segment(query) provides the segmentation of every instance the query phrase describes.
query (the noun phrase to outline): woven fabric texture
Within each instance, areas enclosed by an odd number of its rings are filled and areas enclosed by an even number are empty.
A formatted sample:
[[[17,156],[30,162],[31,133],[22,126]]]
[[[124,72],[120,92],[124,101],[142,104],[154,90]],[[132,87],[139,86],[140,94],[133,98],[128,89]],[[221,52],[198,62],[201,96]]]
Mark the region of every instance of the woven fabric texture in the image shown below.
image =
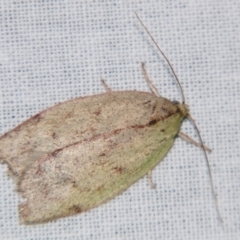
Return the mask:
[[[17,194],[15,183],[7,176],[6,165],[0,165],[0,235],[2,240],[11,239],[79,239],[118,240],[122,239],[163,240],[235,240],[240,239],[240,149],[239,145],[240,127],[240,0],[204,0],[196,1],[192,0],[132,1],[16,1],[2,0],[0,4],[0,112],[0,132],[3,134],[35,114],[60,102],[80,96],[90,95],[105,92],[100,80],[102,77],[114,91],[129,90],[149,91],[141,70],[141,62],[145,62],[149,75],[162,96],[175,100],[181,101],[180,91],[168,66],[135,16],[134,9],[138,13],[172,64],[181,82],[191,113],[201,132],[204,141],[213,151],[209,156],[215,188],[223,221],[222,226],[218,219],[212,193],[205,159],[202,150],[178,138],[167,156],[152,172],[153,181],[156,185],[156,190],[151,189],[145,176],[121,195],[103,205],[88,212],[40,225],[26,226],[19,223],[18,210],[17,206],[23,199]],[[196,132],[188,121],[184,121],[182,127],[183,132],[198,140]]]

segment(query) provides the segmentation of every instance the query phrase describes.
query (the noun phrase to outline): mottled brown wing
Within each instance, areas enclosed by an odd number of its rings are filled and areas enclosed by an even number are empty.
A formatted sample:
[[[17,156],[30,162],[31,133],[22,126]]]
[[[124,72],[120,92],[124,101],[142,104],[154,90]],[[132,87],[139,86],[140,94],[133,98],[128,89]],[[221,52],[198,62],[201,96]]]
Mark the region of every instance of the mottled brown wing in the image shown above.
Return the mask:
[[[87,97],[79,98],[61,103],[38,114],[21,124],[19,126],[5,134],[0,139],[0,161],[8,164],[11,171],[15,176],[20,176],[33,162],[47,154],[71,144],[87,139],[102,133],[111,131],[115,129],[119,129],[134,125],[143,125],[147,124],[157,105],[161,101],[152,94],[142,92],[131,91],[127,92],[113,92]]]
[[[147,173],[163,158],[170,148],[179,129],[183,116],[178,112],[161,121],[157,121],[149,125],[142,126],[129,127],[98,135],[80,142],[56,151],[43,158],[36,161],[26,172],[23,176],[19,184],[19,190],[27,200],[20,208],[20,214],[21,218],[24,223],[34,223],[45,222],[54,219],[85,211],[97,206],[114,197],[126,189],[136,181]]]

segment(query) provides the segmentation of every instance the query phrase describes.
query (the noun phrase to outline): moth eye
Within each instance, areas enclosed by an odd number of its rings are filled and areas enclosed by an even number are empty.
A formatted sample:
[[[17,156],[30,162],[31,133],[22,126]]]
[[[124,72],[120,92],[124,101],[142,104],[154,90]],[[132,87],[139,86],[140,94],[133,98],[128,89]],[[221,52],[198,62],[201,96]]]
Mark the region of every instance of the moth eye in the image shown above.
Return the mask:
[[[176,100],[175,100],[171,102],[175,105],[181,104],[180,103],[180,102]]]

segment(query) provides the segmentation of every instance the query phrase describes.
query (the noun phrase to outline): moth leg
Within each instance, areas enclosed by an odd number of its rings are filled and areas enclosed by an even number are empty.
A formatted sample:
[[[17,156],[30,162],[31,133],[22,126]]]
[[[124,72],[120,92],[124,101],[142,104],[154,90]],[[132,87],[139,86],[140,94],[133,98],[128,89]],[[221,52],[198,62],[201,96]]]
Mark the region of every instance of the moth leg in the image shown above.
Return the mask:
[[[102,84],[106,91],[107,92],[112,92],[113,91],[106,83],[104,79],[101,79]]]
[[[147,174],[149,185],[150,185],[152,189],[156,189],[156,186],[153,182],[152,177],[152,173],[151,169],[148,173],[148,176]]]
[[[150,79],[148,75],[145,67],[145,63],[143,62],[142,62],[142,69],[144,77],[149,87],[154,94],[158,97],[160,97],[160,95],[158,91]]]
[[[180,137],[186,141],[196,146],[196,147],[203,148],[210,153],[211,153],[211,148],[210,150],[207,146],[203,145],[203,146],[197,142],[195,141],[185,134],[181,132],[179,132],[178,135]]]

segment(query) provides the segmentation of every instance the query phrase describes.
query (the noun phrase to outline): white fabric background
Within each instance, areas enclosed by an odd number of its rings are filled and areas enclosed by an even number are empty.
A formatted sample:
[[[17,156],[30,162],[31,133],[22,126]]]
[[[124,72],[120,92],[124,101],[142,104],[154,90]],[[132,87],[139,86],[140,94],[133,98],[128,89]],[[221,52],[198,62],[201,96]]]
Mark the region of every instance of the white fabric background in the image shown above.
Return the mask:
[[[105,91],[100,82],[101,77],[105,78],[109,86],[115,90],[135,89],[149,91],[139,67],[142,61],[146,62],[149,75],[163,96],[181,101],[181,95],[169,69],[134,15],[133,10],[137,11],[172,63],[182,83],[188,104],[201,132],[204,141],[214,151],[209,155],[216,190],[218,194],[219,206],[224,222],[223,226],[220,225],[213,200],[205,160],[202,151],[178,138],[174,146],[164,160],[153,170],[153,180],[157,186],[156,191],[150,188],[146,177],[140,180],[121,195],[109,202],[88,212],[41,225],[27,226],[19,224],[17,206],[21,199],[15,191],[13,181],[7,177],[5,165],[0,166],[0,239],[154,239],[177,240],[214,239],[234,240],[240,238],[240,168],[239,164],[240,100],[240,2],[236,0],[203,0],[199,1],[189,0],[176,1],[170,0],[152,1],[20,1],[1,0],[0,70],[0,130],[2,134],[38,112],[55,104],[74,97],[95,94]],[[183,131],[197,139],[193,126],[186,121],[183,125]]]

